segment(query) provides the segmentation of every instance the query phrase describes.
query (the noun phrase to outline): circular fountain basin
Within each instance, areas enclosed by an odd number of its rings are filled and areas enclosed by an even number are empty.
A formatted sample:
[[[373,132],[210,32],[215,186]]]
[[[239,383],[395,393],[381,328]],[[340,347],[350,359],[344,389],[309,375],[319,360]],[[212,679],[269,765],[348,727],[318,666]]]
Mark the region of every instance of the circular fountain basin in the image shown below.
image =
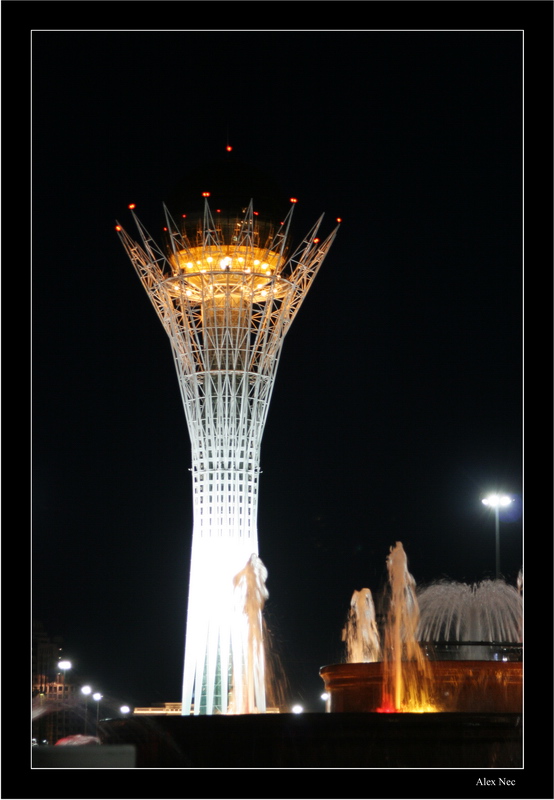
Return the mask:
[[[510,661],[487,661],[465,660],[461,661],[429,661],[429,701],[440,712],[503,713],[522,713],[522,662]],[[325,690],[328,694],[327,712],[377,712],[383,703],[384,662],[328,665],[320,668],[320,674],[325,684]]]

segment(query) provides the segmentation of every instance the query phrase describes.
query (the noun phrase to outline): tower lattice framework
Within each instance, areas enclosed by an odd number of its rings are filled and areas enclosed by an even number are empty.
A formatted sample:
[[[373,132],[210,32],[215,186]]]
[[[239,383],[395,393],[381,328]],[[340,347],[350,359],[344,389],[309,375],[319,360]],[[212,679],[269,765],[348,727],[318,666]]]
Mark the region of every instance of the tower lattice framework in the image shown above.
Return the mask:
[[[188,220],[177,223],[165,206],[166,242],[160,248],[132,212],[141,240],[135,241],[118,225],[119,236],[170,339],[191,442],[193,495],[193,532],[187,619],[182,714],[216,713],[266,711],[262,657],[255,666],[254,692],[248,691],[245,673],[253,668],[248,662],[244,616],[238,608],[232,581],[258,553],[257,512],[261,441],[283,341],[337,233],[338,225],[323,242],[317,238],[323,215],[290,256],[289,232],[294,203],[281,224],[258,220],[252,201],[237,217],[213,215],[206,197],[203,211],[192,225]]]

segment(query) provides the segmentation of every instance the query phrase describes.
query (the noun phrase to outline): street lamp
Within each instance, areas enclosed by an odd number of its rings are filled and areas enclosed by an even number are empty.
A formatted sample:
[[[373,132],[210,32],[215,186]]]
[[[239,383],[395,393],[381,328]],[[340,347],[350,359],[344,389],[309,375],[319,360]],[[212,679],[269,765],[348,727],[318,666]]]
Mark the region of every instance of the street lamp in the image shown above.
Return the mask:
[[[124,705],[120,707],[120,713],[121,713],[125,715],[129,713],[131,709],[130,708],[128,705]]]
[[[96,723],[96,731],[98,734],[99,712],[99,703],[102,698],[103,697],[101,693],[97,692],[92,695],[93,699],[94,700],[95,700],[97,704]]]
[[[91,687],[88,685],[81,687],[81,692],[85,697],[85,706],[84,729],[84,734],[87,735],[88,719],[87,721],[88,713],[88,695],[90,695],[92,691]]]
[[[68,660],[60,660],[57,665],[59,670],[62,672],[62,712],[61,716],[62,728],[62,735],[65,735],[66,721],[66,699],[65,695],[66,691],[66,671],[72,668],[72,663]],[[59,728],[56,734],[56,739],[60,738],[59,735]],[[59,715],[57,715],[58,724],[59,726]]]
[[[66,660],[60,660],[57,665],[60,670],[62,671],[63,675],[64,683],[65,681],[65,674],[67,670],[72,668],[72,664],[70,661]]]
[[[512,498],[507,495],[499,494],[495,493],[487,496],[482,501],[483,504],[494,509],[495,515],[495,536],[496,550],[495,567],[496,565],[495,574],[496,580],[499,580],[500,576],[500,551],[499,528],[499,509],[506,507],[512,503]]]

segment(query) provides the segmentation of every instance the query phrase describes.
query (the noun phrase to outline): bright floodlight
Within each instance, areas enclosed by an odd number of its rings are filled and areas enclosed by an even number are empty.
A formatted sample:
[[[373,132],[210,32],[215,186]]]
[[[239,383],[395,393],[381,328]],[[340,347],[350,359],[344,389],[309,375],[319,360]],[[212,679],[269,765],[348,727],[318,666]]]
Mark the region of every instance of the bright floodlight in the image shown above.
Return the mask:
[[[292,713],[298,714],[303,713],[304,710],[302,706],[298,704],[292,707]]]
[[[483,504],[494,508],[503,507],[510,505],[512,501],[512,498],[506,495],[492,494],[482,500]]]
[[[90,695],[92,691],[91,687],[87,685],[81,688],[81,692],[85,695]]]
[[[495,493],[493,493],[482,499],[483,504],[493,509],[495,520],[495,574],[496,580],[500,580],[500,545],[499,522],[499,512],[500,508],[506,507],[512,503],[512,498],[507,495]]]
[[[58,668],[64,671],[71,669],[72,665],[73,664],[69,661],[67,660],[63,660],[58,662]]]
[[[165,246],[157,245],[133,212],[141,241],[134,241],[119,224],[115,227],[170,340],[191,441],[193,500],[193,531],[186,632],[182,715],[266,712],[263,656],[251,656],[251,620],[244,624],[244,603],[237,600],[236,579],[258,555],[257,512],[260,474],[260,447],[283,341],[334,240],[338,226],[325,239],[318,236],[322,216],[296,249],[291,246],[289,230],[295,200],[284,218],[265,219],[254,210],[253,200],[213,213],[206,198],[202,212],[195,215],[180,207],[177,222],[166,209]],[[166,436],[169,448],[176,444],[167,424],[163,423],[156,428]],[[251,674],[255,675],[254,697],[251,701]],[[225,209],[226,189],[218,200]]]
[[[124,714],[128,714],[130,711],[130,707],[126,705],[124,705],[120,707],[120,713]]]
[[[101,693],[97,692],[92,695],[92,696],[94,700],[98,702],[102,699],[103,695]]]

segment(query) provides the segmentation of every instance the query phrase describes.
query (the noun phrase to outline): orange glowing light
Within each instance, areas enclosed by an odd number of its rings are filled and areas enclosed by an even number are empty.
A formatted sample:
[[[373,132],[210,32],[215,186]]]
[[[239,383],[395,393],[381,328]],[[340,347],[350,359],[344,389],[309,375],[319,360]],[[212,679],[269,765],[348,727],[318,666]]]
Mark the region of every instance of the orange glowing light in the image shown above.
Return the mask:
[[[378,713],[396,713],[397,709],[392,706],[384,706],[376,709],[377,714]]]
[[[376,708],[376,712],[381,713],[396,713],[397,711],[390,697],[386,693],[382,699],[382,704],[380,707]]]
[[[202,195],[204,197],[208,197],[210,196],[210,192],[203,192]]]
[[[186,218],[187,215],[186,214],[182,214],[182,218]]]
[[[232,150],[232,146],[228,145],[226,147],[227,152],[231,152]]]
[[[342,218],[338,218],[335,220],[339,223],[343,222],[342,221]]]
[[[292,203],[296,203],[298,202],[297,198],[290,198],[290,202]]]
[[[167,232],[168,228],[164,226],[163,229],[163,230]]]
[[[136,208],[136,204],[132,203],[133,204],[129,204],[128,207],[131,211],[132,210]]]
[[[116,225],[118,226],[115,226],[115,230],[117,231],[121,231],[122,229],[120,225]]]
[[[319,243],[320,239],[318,238],[314,238],[313,243]]]

